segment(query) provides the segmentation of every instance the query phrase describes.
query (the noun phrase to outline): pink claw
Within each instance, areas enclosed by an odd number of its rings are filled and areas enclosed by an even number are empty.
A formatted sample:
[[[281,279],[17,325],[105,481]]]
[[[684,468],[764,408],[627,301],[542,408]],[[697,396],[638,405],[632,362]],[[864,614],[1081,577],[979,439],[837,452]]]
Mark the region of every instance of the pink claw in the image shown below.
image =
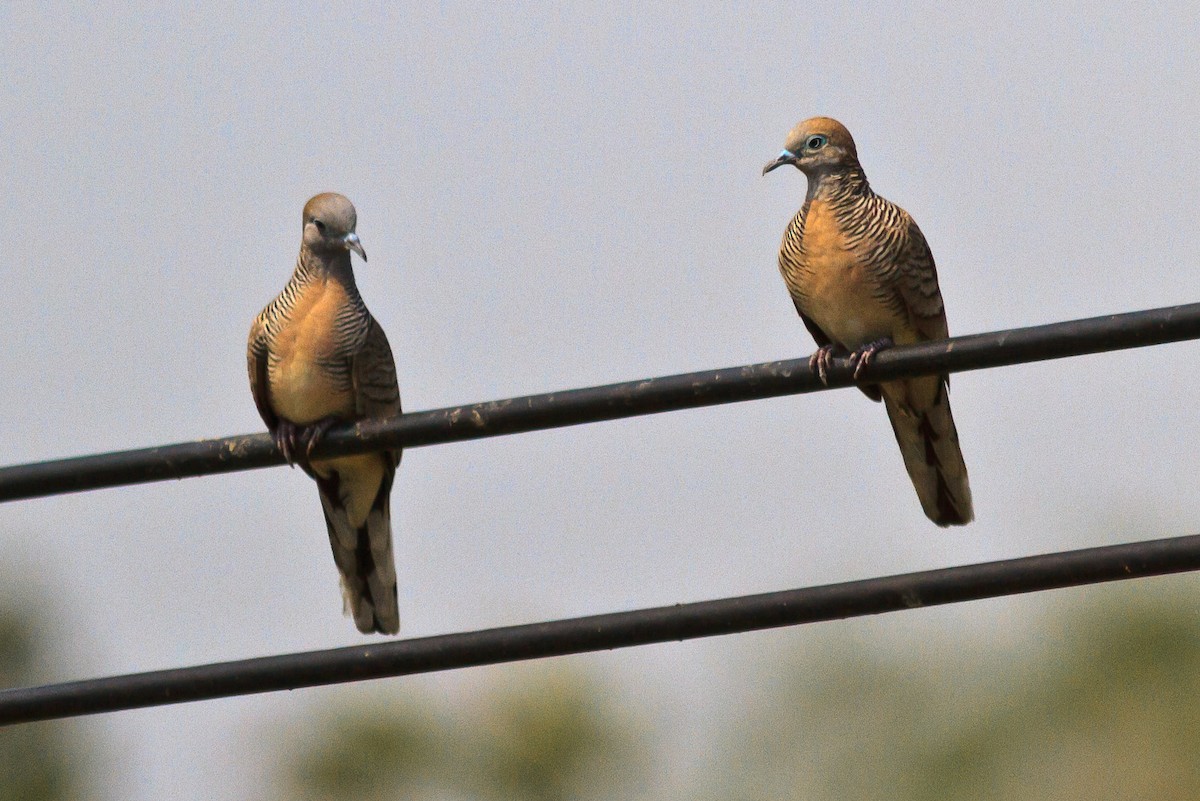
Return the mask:
[[[884,337],[867,344],[852,352],[849,357],[850,364],[855,365],[853,379],[858,380],[862,371],[871,361],[876,353],[894,346],[894,341],[889,337]]]
[[[810,358],[809,365],[811,370],[815,371],[823,384],[828,385],[828,381],[827,374],[832,365],[834,346],[831,344],[821,346]]]
[[[288,420],[280,419],[273,433],[275,442],[290,466],[299,466],[306,472],[312,474],[311,459],[313,451],[325,434],[339,420],[329,417],[307,426],[300,426]]]
[[[331,426],[338,421],[334,418],[330,417],[322,420],[306,428],[302,436],[306,443],[305,454],[305,463],[310,466],[311,464],[311,458],[313,450]]]
[[[273,433],[274,440],[289,466],[296,466],[298,428],[289,421],[280,419]]]

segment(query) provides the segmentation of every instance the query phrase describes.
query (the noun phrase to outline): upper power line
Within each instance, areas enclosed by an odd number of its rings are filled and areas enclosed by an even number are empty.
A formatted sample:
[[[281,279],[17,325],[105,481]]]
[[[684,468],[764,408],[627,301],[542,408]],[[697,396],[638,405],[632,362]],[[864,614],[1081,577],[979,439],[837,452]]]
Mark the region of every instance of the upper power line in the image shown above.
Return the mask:
[[[431,410],[330,429],[313,455],[320,457],[370,452],[389,448],[431,445],[821,390],[827,388],[812,373],[805,358],[713,370]],[[863,383],[938,373],[949,373],[1167,343],[1200,338],[1200,303],[1182,305],[966,336],[883,350],[863,373]],[[283,465],[283,458],[268,433],[252,434],[0,468],[0,502],[124,485]],[[835,361],[828,389],[854,385],[845,359]]]

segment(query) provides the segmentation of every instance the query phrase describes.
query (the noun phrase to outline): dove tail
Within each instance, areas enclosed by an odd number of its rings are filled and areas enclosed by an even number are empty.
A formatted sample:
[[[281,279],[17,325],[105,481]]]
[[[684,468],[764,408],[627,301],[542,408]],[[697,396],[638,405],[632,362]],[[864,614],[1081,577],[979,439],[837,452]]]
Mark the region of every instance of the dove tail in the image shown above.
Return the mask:
[[[390,470],[381,483],[365,521],[359,526],[354,526],[340,497],[337,476],[317,480],[334,558],[339,569],[346,613],[353,617],[356,626],[361,633],[397,634],[400,626],[397,593],[397,582],[393,552],[390,513],[390,496],[393,474]]]
[[[886,385],[883,392],[885,405],[908,472],[926,516],[940,527],[970,523],[974,516],[968,477],[950,407],[946,383],[939,378],[937,388],[932,394],[932,402],[920,408],[897,398]]]

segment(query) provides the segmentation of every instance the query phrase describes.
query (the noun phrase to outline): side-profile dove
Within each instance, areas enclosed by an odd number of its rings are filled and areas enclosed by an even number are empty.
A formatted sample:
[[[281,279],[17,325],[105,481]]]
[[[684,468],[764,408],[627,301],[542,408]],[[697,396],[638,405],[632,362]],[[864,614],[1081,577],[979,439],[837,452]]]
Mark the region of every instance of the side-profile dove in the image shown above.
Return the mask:
[[[858,158],[855,144],[848,130],[834,119],[818,116],[797,124],[788,135],[783,152],[764,167],[763,174],[784,165],[793,165],[807,175],[808,189],[804,204],[786,228],[779,254],[779,267],[798,313],[819,347],[809,362],[824,381],[835,349],[848,352],[857,378],[876,352],[887,347],[948,338],[947,323],[932,254],[919,228],[905,210],[872,192]],[[865,394],[884,403],[909,474],[927,518],[941,526],[966,524],[974,518],[971,493],[949,401],[947,376],[934,376],[860,385]]]

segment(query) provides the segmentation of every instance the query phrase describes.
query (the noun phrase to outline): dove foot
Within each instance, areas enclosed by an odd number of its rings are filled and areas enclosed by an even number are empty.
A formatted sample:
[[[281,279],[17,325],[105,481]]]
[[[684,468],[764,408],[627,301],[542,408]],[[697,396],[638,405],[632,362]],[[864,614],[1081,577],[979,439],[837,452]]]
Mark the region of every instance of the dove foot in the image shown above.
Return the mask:
[[[812,355],[809,360],[809,366],[811,370],[817,373],[822,383],[828,386],[828,372],[832,365],[833,355],[836,348],[831,344],[821,346]]]
[[[883,337],[854,350],[849,354],[849,363],[854,366],[853,378],[858,381],[861,372],[871,361],[875,354],[882,350],[893,347],[895,343],[891,337]]]
[[[307,474],[314,475],[311,464],[312,452],[331,426],[340,421],[336,418],[330,416],[310,425],[301,426],[286,420],[281,419],[273,432],[274,439],[288,464],[292,466],[299,465]]]

